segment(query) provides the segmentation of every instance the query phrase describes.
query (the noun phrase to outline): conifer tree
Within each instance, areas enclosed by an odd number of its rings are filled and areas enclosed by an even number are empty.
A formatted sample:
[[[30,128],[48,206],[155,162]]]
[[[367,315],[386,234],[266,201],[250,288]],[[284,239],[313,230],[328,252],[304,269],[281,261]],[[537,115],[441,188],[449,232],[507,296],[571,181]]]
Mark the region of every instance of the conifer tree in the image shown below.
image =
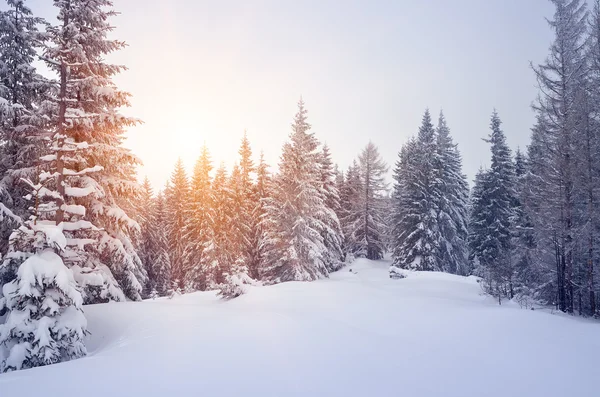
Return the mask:
[[[67,222],[80,226],[86,221],[98,228],[94,242],[88,242],[87,259],[77,262],[80,267],[79,278],[92,273],[104,279],[104,284],[111,284],[113,276],[127,297],[139,301],[142,286],[147,280],[147,275],[132,243],[132,236],[139,231],[139,225],[125,213],[121,204],[138,196],[139,186],[135,180],[135,168],[140,161],[122,146],[124,128],[137,124],[135,119],[121,115],[118,109],[129,106],[129,94],[118,89],[112,79],[125,67],[106,63],[105,56],[124,47],[126,43],[106,37],[113,28],[108,21],[115,13],[109,0],[55,0],[54,4],[58,10],[58,25],[47,28],[49,43],[43,54],[48,66],[59,75],[58,92],[50,117],[55,126],[51,143],[52,154],[42,158],[54,172],[58,196],[56,204],[56,223]],[[69,230],[69,239],[76,239],[79,229]],[[85,301],[99,299],[84,292]],[[87,286],[86,280],[77,281]]]
[[[207,289],[212,289],[216,288],[224,282],[224,274],[228,271],[231,264],[231,259],[230,234],[232,210],[227,171],[224,164],[221,163],[215,174],[212,187],[214,201],[213,199],[212,218],[210,228],[211,237],[206,252],[207,257],[206,261],[207,265]]]
[[[290,141],[284,144],[278,173],[273,184],[273,194],[266,202],[266,214],[263,224],[267,234],[265,241],[266,254],[260,270],[261,278],[272,283],[291,281],[309,281],[328,276],[324,255],[327,251],[321,233],[325,226],[321,220],[326,210],[323,197],[320,190],[318,160],[319,156],[318,141],[310,130],[311,126],[307,121],[307,112],[304,106],[304,102],[300,100],[290,136]]]
[[[511,151],[506,142],[506,138],[500,127],[501,121],[495,110],[491,118],[491,132],[487,141],[491,146],[491,165],[489,170],[479,174],[476,180],[472,199],[470,220],[471,224],[469,241],[472,257],[476,259],[479,265],[478,271],[483,277],[489,292],[498,297],[499,301],[503,297],[514,298],[514,270],[512,250],[512,235],[515,203],[517,203],[515,189],[515,171]]]
[[[462,172],[462,159],[457,147],[453,142],[449,128],[442,112],[440,114],[436,134],[437,157],[435,165],[436,169],[436,178],[433,183],[437,200],[437,222],[441,240],[437,245],[437,267],[447,272],[465,275],[469,274],[467,243],[467,209],[469,189],[466,177]]]
[[[210,173],[213,169],[208,149],[205,144],[202,149],[201,154],[195,165],[190,186],[190,190],[189,197],[190,201],[187,210],[187,222],[185,226],[184,237],[186,242],[184,263],[186,267],[185,276],[185,284],[187,289],[196,290],[202,290],[206,289],[206,270],[205,251],[210,239],[210,221],[212,214],[213,197],[211,187],[211,180]]]
[[[152,207],[154,211],[152,219],[156,230],[154,245],[154,258],[148,271],[152,290],[156,292],[159,296],[166,296],[169,292],[172,283],[171,274],[171,265],[168,247],[167,229],[168,223],[168,215],[164,196],[162,192],[159,192]]]
[[[437,167],[439,163],[439,154],[437,146],[435,130],[432,123],[430,113],[426,110],[416,139],[411,139],[401,150],[394,174],[395,183],[394,188],[394,199],[395,203],[393,232],[395,237],[393,267],[417,270],[434,271],[441,271],[443,265],[439,262],[438,257],[442,239],[438,219],[440,201],[438,188],[439,174]]]
[[[365,256],[364,245],[359,242],[359,238],[360,234],[358,232],[361,228],[363,202],[364,198],[363,191],[363,183],[358,163],[355,159],[345,174],[343,182],[340,189],[340,213],[339,218],[344,236],[344,242],[343,251],[345,256],[345,260],[351,262],[355,257]]]
[[[254,199],[252,215],[252,225],[253,223],[249,268],[249,275],[256,280],[260,278],[259,273],[260,265],[264,257],[265,251],[264,247],[265,231],[263,223],[263,219],[266,213],[265,206],[265,202],[270,195],[271,185],[271,176],[268,170],[269,166],[265,163],[263,154],[261,151],[259,162],[256,170],[257,176],[256,183],[254,187]]]
[[[171,175],[169,186],[165,189],[165,197],[167,210],[170,216],[167,222],[168,242],[171,266],[171,275],[173,282],[177,284],[179,288],[183,288],[185,265],[185,251],[187,244],[185,237],[190,196],[188,179],[181,159],[179,158]]]
[[[344,237],[341,228],[339,220],[337,216],[340,206],[340,200],[339,193],[336,186],[335,175],[333,164],[328,146],[324,145],[320,156],[319,157],[321,193],[324,198],[324,203],[325,209],[321,220],[325,227],[321,232],[325,246],[327,249],[325,253],[325,262],[328,272],[338,271],[343,265],[343,261],[344,257],[342,249]]]
[[[45,25],[44,19],[34,16],[24,0],[7,0],[8,9],[0,12],[0,257],[7,252],[7,242],[13,228],[18,227],[28,216],[28,202],[23,198],[27,193],[25,184],[21,183],[21,178],[36,179],[36,168],[44,143],[43,138],[48,136],[44,115],[46,110],[44,104],[50,94],[51,83],[36,72],[33,63],[37,56],[37,52],[46,38],[38,29],[38,25]],[[5,281],[12,279],[15,274],[7,275]],[[3,283],[3,275],[0,279],[0,287]]]

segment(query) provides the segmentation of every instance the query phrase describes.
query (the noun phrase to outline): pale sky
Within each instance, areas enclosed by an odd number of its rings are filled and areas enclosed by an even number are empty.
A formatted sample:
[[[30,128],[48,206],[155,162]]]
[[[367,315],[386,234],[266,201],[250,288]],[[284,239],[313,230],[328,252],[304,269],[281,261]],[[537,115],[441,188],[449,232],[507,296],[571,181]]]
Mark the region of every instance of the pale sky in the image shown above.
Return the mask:
[[[178,0],[114,0],[115,10],[122,13],[111,22],[117,27],[113,37],[126,41],[130,46],[108,60],[128,66],[129,70],[115,79],[120,88],[133,93],[132,106],[126,113],[144,120],[144,125],[129,129],[127,144],[144,162],[139,177],[148,176],[156,188],[163,187],[180,155],[190,171],[205,141],[216,165],[222,160],[230,167],[234,160],[245,128],[257,158],[261,149],[272,168],[276,167],[283,142],[287,139],[298,99],[302,94],[309,112],[309,120],[318,138],[330,146],[335,160],[344,169],[371,139],[392,167],[403,142],[417,132],[424,109],[428,106],[436,119],[442,107],[464,160],[464,169],[471,182],[478,167],[488,165],[489,146],[480,139],[488,134],[489,118],[494,107],[498,110],[511,147],[526,147],[534,117],[530,105],[537,95],[536,82],[529,62],[539,63],[545,58],[553,36],[544,18],[553,15],[549,0],[337,0],[240,0],[230,1]],[[56,14],[50,0],[28,0],[31,8],[50,19]]]

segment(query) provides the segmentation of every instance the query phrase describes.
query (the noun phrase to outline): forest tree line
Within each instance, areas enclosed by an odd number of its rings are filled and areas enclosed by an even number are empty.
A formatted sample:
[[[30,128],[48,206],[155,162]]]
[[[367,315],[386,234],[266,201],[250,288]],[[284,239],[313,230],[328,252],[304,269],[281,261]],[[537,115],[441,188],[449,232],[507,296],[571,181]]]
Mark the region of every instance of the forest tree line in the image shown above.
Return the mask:
[[[141,161],[122,146],[125,130],[139,122],[120,113],[121,108],[129,106],[129,94],[118,89],[112,78],[125,67],[106,63],[105,56],[124,47],[124,42],[107,38],[113,13],[110,0],[54,0],[58,19],[54,25],[33,14],[23,0],[7,0],[7,9],[0,12],[0,288],[2,371],[45,365],[85,355],[86,326],[82,304],[140,299],[198,290],[217,290],[225,299],[239,296],[250,285],[322,279],[356,258],[380,259],[388,252],[392,254],[391,278],[403,278],[408,269],[480,276],[483,288],[499,299],[516,299],[523,304],[553,305],[563,312],[598,315],[598,274],[600,151],[600,3],[589,12],[582,0],[552,0],[556,11],[549,24],[556,35],[546,62],[532,67],[541,90],[533,107],[537,117],[526,152],[512,153],[501,127],[500,116],[494,110],[486,140],[490,146],[490,167],[479,171],[471,190],[462,169],[462,158],[443,113],[435,123],[427,110],[417,133],[402,146],[394,166],[392,185],[385,182],[389,167],[370,142],[347,169],[338,169],[327,146],[322,144],[311,128],[304,103],[301,99],[276,168],[254,158],[247,136],[243,136],[236,165],[230,170],[214,163],[204,146],[189,178],[180,160],[165,188],[155,194],[147,181],[140,186],[135,170]],[[54,76],[42,76],[33,65],[43,61]]]

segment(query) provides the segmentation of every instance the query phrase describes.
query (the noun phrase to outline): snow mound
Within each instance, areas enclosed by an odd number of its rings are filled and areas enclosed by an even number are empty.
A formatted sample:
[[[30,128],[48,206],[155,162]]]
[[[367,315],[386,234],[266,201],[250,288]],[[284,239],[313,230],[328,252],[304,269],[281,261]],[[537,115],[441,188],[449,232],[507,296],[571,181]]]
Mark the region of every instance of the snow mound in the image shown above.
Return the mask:
[[[389,262],[358,259],[349,268],[333,274],[330,278],[313,282],[292,282],[266,287],[249,286],[246,294],[229,301],[219,299],[213,291],[140,302],[112,303],[84,307],[91,336],[87,344],[89,357],[46,367],[0,375],[0,395],[38,396],[78,396],[84,391],[86,397],[114,395],[162,396],[166,395],[273,396],[326,396],[497,397],[511,395],[544,396],[597,395],[597,359],[600,355],[600,325],[596,322],[556,315],[542,310],[524,310],[515,305],[498,306],[494,300],[483,295],[476,279],[437,273],[407,272],[404,279],[389,279]],[[47,386],[65,381],[70,386],[59,391]]]

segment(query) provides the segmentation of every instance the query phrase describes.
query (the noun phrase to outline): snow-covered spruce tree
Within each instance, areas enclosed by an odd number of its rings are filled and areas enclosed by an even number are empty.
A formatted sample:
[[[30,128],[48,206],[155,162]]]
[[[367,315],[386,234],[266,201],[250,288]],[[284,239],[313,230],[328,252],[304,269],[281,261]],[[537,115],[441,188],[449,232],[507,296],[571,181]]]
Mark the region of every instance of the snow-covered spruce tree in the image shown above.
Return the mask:
[[[145,286],[144,296],[148,297],[157,296],[165,296],[170,286],[170,262],[168,252],[166,233],[166,213],[164,196],[161,191],[155,198],[149,181],[146,177],[142,185],[143,190],[138,207],[144,210],[139,221],[141,229],[138,252],[144,266],[148,274],[148,282]]]
[[[265,163],[262,151],[260,157],[256,170],[257,178],[254,187],[254,199],[252,215],[252,224],[253,224],[250,256],[249,273],[253,279],[259,280],[259,268],[264,256],[264,248],[263,243],[265,236],[265,231],[262,222],[265,212],[265,201],[270,194],[271,184],[271,176],[268,170],[269,166]]]
[[[577,207],[578,197],[581,186],[578,182],[577,162],[581,154],[578,147],[582,106],[581,98],[586,98],[580,91],[586,88],[581,82],[585,80],[586,66],[586,49],[588,12],[584,0],[551,0],[555,7],[555,15],[548,23],[555,33],[555,39],[550,48],[550,54],[544,63],[534,68],[540,88],[539,98],[534,107],[537,113],[538,122],[536,126],[536,131],[532,136],[532,145],[544,148],[540,154],[531,158],[531,173],[535,176],[540,202],[532,216],[536,229],[540,234],[536,240],[545,250],[556,255],[548,255],[548,260],[554,262],[553,268],[555,291],[545,297],[548,302],[557,302],[558,309],[565,312],[573,312],[576,298],[574,277],[577,258],[576,239],[581,227],[580,212]]]
[[[244,273],[240,277],[247,278],[249,274],[256,273],[256,269],[252,270],[250,267],[256,264],[252,262],[253,248],[253,240],[257,221],[253,216],[256,204],[256,199],[254,186],[252,175],[255,171],[250,144],[245,132],[238,152],[240,157],[239,164],[234,167],[229,183],[230,203],[231,207],[235,214],[231,216],[231,233],[230,238],[232,245],[232,259],[237,265],[235,271],[230,269],[229,274]]]
[[[154,201],[153,210],[153,222],[155,226],[154,256],[154,260],[150,265],[148,272],[152,291],[156,291],[159,296],[164,296],[168,295],[170,288],[172,284],[171,279],[171,266],[168,248],[167,228],[168,222],[168,215],[164,195],[160,191]]]
[[[115,14],[109,0],[55,0],[54,4],[58,9],[58,25],[47,28],[49,43],[43,54],[48,66],[59,75],[58,91],[52,120],[56,126],[52,143],[54,154],[45,158],[58,176],[57,184],[58,200],[56,223],[71,222],[80,226],[88,222],[100,228],[96,239],[87,242],[87,260],[78,262],[79,269],[75,273],[77,282],[84,286],[84,299],[88,302],[117,298],[114,292],[98,291],[97,285],[91,285],[94,292],[88,290],[89,282],[96,284],[99,276],[103,285],[111,284],[113,277],[118,281],[119,287],[131,300],[139,300],[142,286],[147,281],[147,275],[131,241],[131,234],[139,232],[139,225],[128,216],[120,204],[139,195],[139,185],[135,179],[135,167],[140,161],[122,146],[124,128],[137,124],[137,120],[121,115],[118,110],[129,105],[129,94],[118,89],[111,79],[125,67],[106,63],[105,56],[124,47],[123,42],[106,38],[112,28],[107,20]],[[78,228],[66,231],[68,240],[77,238]]]
[[[436,132],[437,159],[435,164],[436,174],[433,184],[436,190],[437,224],[441,240],[437,247],[437,266],[446,272],[464,275],[469,275],[471,270],[468,264],[467,232],[467,209],[469,194],[469,188],[466,177],[462,171],[462,159],[456,144],[454,144],[443,113],[441,111]]]
[[[202,290],[206,289],[206,274],[205,251],[210,239],[210,223],[213,201],[210,172],[213,168],[208,149],[205,144],[201,150],[201,154],[195,165],[190,185],[188,213],[184,239],[186,242],[184,263],[186,267],[185,276],[185,285],[187,290]]]
[[[85,222],[58,222],[58,210],[56,197],[61,197],[60,192],[45,187],[46,183],[34,184],[28,180],[28,185],[34,190],[30,196],[34,201],[34,215],[11,235],[9,255],[17,264],[16,278],[3,286],[3,296],[0,300],[0,308],[6,308],[8,312],[5,322],[0,327],[0,356],[5,358],[0,364],[0,372],[4,372],[42,366],[82,357],[87,353],[83,342],[86,332],[87,322],[82,311],[83,298],[78,288],[72,272],[65,264],[62,257],[71,260],[80,253],[72,248],[74,241],[64,236],[63,231],[80,230]],[[51,181],[47,172],[39,177],[45,182]],[[74,243],[82,246],[87,242],[81,239]],[[55,175],[54,181],[61,179]],[[68,209],[75,210],[74,206]]]
[[[251,221],[251,201],[248,195],[252,194],[250,180],[239,165],[235,164],[229,179],[227,182],[228,187],[227,192],[229,196],[227,199],[227,238],[226,253],[227,261],[220,264],[220,268],[223,273],[223,281],[226,285],[235,284],[246,281],[251,282],[248,265],[250,257]]]
[[[383,208],[384,194],[388,188],[385,182],[385,175],[388,170],[386,163],[381,159],[378,148],[370,141],[360,154],[358,159],[362,190],[361,193],[362,198],[360,202],[360,213],[356,218],[358,222],[355,224],[356,230],[352,233],[357,237],[357,242],[360,246],[359,251],[364,253],[364,256],[369,259],[382,259],[385,249],[385,237],[387,226],[384,220]]]
[[[338,216],[344,236],[343,253],[347,262],[351,262],[353,258],[366,256],[364,249],[364,245],[359,242],[359,238],[358,229],[363,230],[359,227],[362,221],[362,212],[364,196],[362,193],[364,189],[358,162],[354,160],[343,177],[343,182],[340,187],[340,208]]]
[[[146,176],[142,184],[142,191],[139,197],[137,205],[137,214],[136,219],[140,227],[140,233],[138,237],[136,246],[139,257],[148,275],[148,282],[143,287],[143,296],[148,297],[153,288],[151,284],[150,269],[154,261],[156,228],[157,226],[153,219],[154,213],[154,205],[153,190],[149,180]]]
[[[443,271],[443,264],[439,262],[438,254],[442,241],[438,220],[439,191],[438,186],[439,174],[436,167],[439,162],[435,131],[429,111],[426,110],[416,139],[412,139],[402,148],[394,173],[394,198],[395,202],[393,232],[395,239],[393,256],[394,260],[391,271],[395,272],[394,267],[406,269],[433,271]]]
[[[327,250],[321,232],[326,227],[321,220],[326,209],[319,182],[319,144],[313,133],[311,133],[304,102],[300,100],[290,136],[290,141],[284,144],[279,167],[279,174],[275,176],[271,197],[266,200],[266,213],[263,224],[266,232],[265,245],[266,252],[260,269],[261,279],[271,283],[291,281],[309,281],[328,276],[324,255]]]
[[[321,153],[319,157],[319,163],[320,181],[322,192],[324,199],[325,210],[322,215],[322,221],[325,227],[321,232],[324,243],[327,249],[324,257],[326,267],[329,272],[333,272],[339,270],[343,265],[344,255],[342,249],[344,236],[343,235],[337,214],[340,206],[340,199],[336,184],[333,164],[328,146],[324,145]]]
[[[44,35],[38,31],[38,26],[46,23],[42,18],[34,16],[24,0],[7,0],[7,9],[0,11],[0,258],[8,249],[8,240],[13,228],[19,225],[22,217],[26,220],[28,204],[23,198],[27,193],[19,178],[33,178],[35,174],[35,164],[39,157],[45,134],[43,101],[50,88],[50,82],[38,74],[32,64],[36,57],[36,52],[44,41]],[[0,275],[0,287],[6,281],[14,278],[14,274]]]
[[[517,198],[513,210],[513,220],[512,218],[513,234],[512,239],[513,257],[511,260],[514,265],[514,291],[515,295],[520,301],[525,302],[535,298],[535,287],[537,279],[534,269],[535,261],[534,263],[536,244],[532,220],[528,213],[529,203],[531,199],[530,191],[527,185],[528,179],[528,167],[526,155],[517,149],[515,156],[515,189]]]
[[[230,188],[227,172],[225,166],[222,162],[216,171],[212,186],[213,198],[212,217],[210,225],[210,231],[211,235],[209,244],[206,250],[206,259],[207,289],[214,289],[219,287],[224,281],[224,277],[225,273],[229,274],[228,270],[232,262],[230,233],[232,212]]]
[[[224,258],[219,265],[219,269],[222,273],[222,281],[218,287],[218,295],[226,299],[232,299],[245,293],[247,286],[256,283],[249,275],[249,271],[251,228],[252,203],[249,195],[253,194],[251,183],[248,172],[252,164],[249,160],[249,145],[245,138],[240,151],[242,163],[246,162],[245,165],[239,166],[235,164],[229,179],[227,192],[229,196],[226,203],[227,219],[224,229],[227,233],[221,238]]]
[[[486,290],[500,300],[504,297],[513,298],[514,294],[514,270],[512,250],[512,235],[515,203],[517,202],[515,188],[515,171],[511,151],[506,142],[506,138],[500,127],[501,121],[495,110],[491,118],[491,132],[487,141],[491,146],[491,165],[489,170],[479,174],[473,192],[471,207],[469,243],[472,257],[476,258],[479,268],[475,270],[483,277]]]
[[[185,273],[185,251],[187,244],[185,237],[185,229],[188,222],[188,213],[190,196],[188,179],[181,159],[178,159],[170,178],[170,182],[165,190],[165,196],[167,212],[169,216],[167,220],[167,231],[169,252],[171,267],[171,275],[173,282],[177,284],[179,288],[183,288]]]

